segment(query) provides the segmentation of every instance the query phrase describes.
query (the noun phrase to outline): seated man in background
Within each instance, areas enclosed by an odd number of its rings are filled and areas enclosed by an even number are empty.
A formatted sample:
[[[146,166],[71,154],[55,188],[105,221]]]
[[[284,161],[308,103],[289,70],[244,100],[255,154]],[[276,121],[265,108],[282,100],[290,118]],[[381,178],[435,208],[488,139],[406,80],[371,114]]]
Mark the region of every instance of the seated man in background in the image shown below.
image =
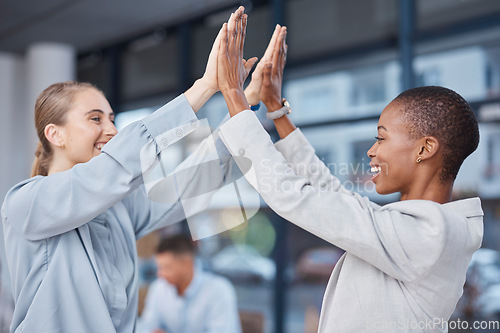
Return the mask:
[[[226,279],[204,271],[195,265],[195,248],[193,242],[188,238],[180,235],[164,239],[160,242],[155,258],[158,278],[150,286],[143,311],[140,320],[140,333],[211,333],[238,333],[242,331],[239,318],[235,291],[230,282]]]

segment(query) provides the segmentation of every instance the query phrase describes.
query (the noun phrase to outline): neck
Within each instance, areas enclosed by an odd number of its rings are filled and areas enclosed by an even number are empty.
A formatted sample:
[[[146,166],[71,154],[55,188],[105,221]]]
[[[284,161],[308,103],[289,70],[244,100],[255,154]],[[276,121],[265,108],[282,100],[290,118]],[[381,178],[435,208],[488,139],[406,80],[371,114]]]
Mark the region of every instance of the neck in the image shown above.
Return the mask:
[[[55,151],[54,156],[52,162],[48,170],[48,175],[50,175],[55,173],[62,172],[71,169],[74,165],[75,164],[71,162],[65,158],[60,157]]]
[[[443,204],[451,201],[452,199],[453,181],[451,181],[444,183],[439,179],[439,173],[436,173],[434,177],[433,177],[427,181],[423,181],[417,182],[412,186],[410,190],[401,192],[401,201],[408,200],[428,200]]]
[[[190,269],[192,270],[187,271],[186,274],[185,279],[183,279],[181,283],[180,283],[176,286],[178,294],[181,296],[183,296],[186,290],[189,286],[193,279],[194,274],[194,270]]]

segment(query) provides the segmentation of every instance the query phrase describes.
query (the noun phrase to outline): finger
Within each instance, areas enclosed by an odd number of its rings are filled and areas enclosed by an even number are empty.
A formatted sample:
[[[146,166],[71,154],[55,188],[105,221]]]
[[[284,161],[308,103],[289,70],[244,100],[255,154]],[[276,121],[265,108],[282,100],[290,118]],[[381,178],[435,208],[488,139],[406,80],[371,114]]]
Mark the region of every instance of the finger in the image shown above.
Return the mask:
[[[257,56],[252,58],[247,60],[246,63],[244,60],[244,65],[246,72],[247,77],[248,75],[255,64],[258,60]]]
[[[234,50],[233,49],[235,42],[237,47],[238,39],[238,34],[240,30],[241,21],[243,13],[243,8],[241,5],[232,15],[230,19],[230,22],[228,22],[228,28],[229,46],[230,50]]]
[[[228,33],[227,25],[229,24],[225,23],[224,23],[221,29],[220,36],[218,59],[220,61],[226,58],[227,56]]]
[[[285,48],[286,42],[286,38],[287,32],[286,27],[283,27],[282,29],[282,33],[280,36],[280,48],[279,53],[280,51],[279,58],[278,69],[282,72],[284,68],[286,56],[286,52]]]
[[[269,87],[271,84],[272,67],[272,63],[271,62],[267,62],[264,66],[263,70],[262,79],[262,87]]]
[[[234,42],[235,36],[236,38],[236,33],[237,15],[238,11],[232,13],[229,19],[227,24],[228,36],[228,43],[230,47]]]
[[[257,64],[253,73],[252,74],[252,79],[258,79],[262,77],[263,67],[264,69],[265,63],[265,59],[261,59]]]
[[[274,48],[272,56],[272,64],[273,72],[277,73],[278,68],[280,68],[279,66],[279,62],[281,45],[282,45],[280,41],[282,40],[282,36],[284,31],[282,26],[279,32],[278,37],[274,46]]]
[[[262,60],[267,60],[265,61],[272,59],[272,56],[277,38],[281,29],[281,25],[277,24],[271,38],[269,43],[264,54],[262,58]]]
[[[283,69],[284,69],[286,62],[288,50],[288,46],[286,43],[285,46],[283,61]]]
[[[241,29],[239,33],[239,41],[238,41],[240,49],[240,56],[243,57],[244,48],[244,44],[246,36],[246,31],[248,14],[244,14],[242,15],[241,24]]]

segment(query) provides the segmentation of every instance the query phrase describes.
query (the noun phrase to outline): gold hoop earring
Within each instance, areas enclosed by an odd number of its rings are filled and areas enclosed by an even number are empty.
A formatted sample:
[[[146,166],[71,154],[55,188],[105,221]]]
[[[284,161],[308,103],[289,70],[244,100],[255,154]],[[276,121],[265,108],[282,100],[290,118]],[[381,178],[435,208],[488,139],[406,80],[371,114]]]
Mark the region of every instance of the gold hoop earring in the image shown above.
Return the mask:
[[[416,161],[418,163],[420,163],[422,160],[423,159],[419,156]]]

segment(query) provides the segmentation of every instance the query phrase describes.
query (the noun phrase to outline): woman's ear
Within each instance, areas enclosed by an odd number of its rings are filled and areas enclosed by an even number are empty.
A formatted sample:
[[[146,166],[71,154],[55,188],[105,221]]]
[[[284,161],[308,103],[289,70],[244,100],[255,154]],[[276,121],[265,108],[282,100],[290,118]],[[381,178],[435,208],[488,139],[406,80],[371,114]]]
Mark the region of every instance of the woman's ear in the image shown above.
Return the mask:
[[[421,139],[422,140],[419,152],[417,158],[421,161],[428,159],[434,156],[438,151],[440,146],[439,142],[436,138],[432,136],[428,136]]]
[[[57,147],[64,148],[65,144],[64,141],[64,137],[62,132],[62,128],[56,125],[52,124],[48,124],[45,128],[44,130],[44,134],[48,141],[53,145]]]

